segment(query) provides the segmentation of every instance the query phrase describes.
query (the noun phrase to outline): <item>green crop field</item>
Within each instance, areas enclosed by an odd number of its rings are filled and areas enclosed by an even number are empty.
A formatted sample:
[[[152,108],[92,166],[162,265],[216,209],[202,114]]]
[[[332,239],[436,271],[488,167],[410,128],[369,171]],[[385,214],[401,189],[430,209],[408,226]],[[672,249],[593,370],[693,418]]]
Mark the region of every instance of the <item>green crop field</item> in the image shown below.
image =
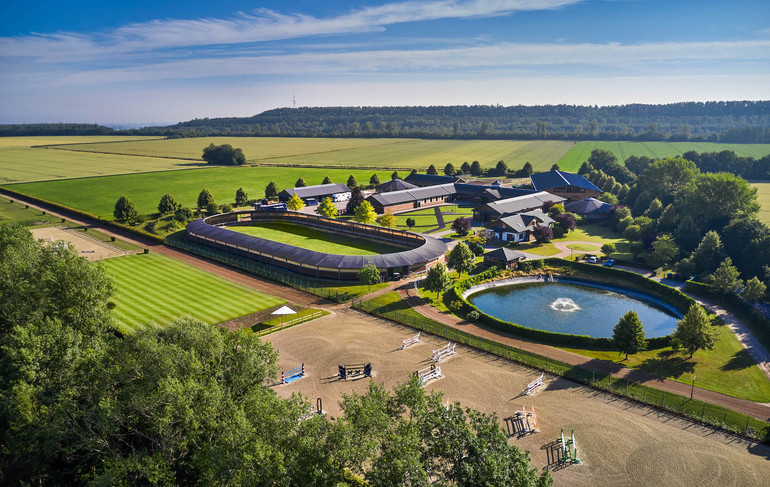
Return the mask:
[[[680,155],[691,150],[699,152],[719,152],[725,150],[731,150],[740,156],[760,158],[770,153],[770,144],[732,144],[697,142],[630,142],[584,141],[576,144],[557,162],[562,170],[577,172],[582,163],[588,159],[592,150],[597,149],[603,149],[613,152],[621,163],[631,156],[647,156],[655,159]]]
[[[122,330],[129,332],[152,323],[158,326],[163,326],[181,317],[189,315],[210,324],[218,323],[282,304],[284,300],[242,286],[173,259],[157,254],[137,254],[100,261],[96,264],[103,268],[112,278],[115,284],[115,294],[111,299],[115,304],[115,314]]]
[[[138,139],[160,139],[161,137],[144,136],[140,137],[134,136],[21,136],[17,137],[0,137],[0,149],[37,146],[59,144],[75,144],[94,143],[135,141]]]
[[[343,255],[373,255],[403,251],[405,249],[361,238],[357,239],[349,236],[327,232],[290,223],[263,223],[256,225],[227,227],[231,230],[315,251]]]
[[[197,170],[162,172],[19,184],[9,185],[9,189],[65,205],[107,219],[111,219],[115,203],[122,194],[132,200],[140,214],[156,213],[159,199],[168,192],[181,204],[188,207],[196,207],[198,194],[205,188],[211,192],[218,203],[222,204],[234,201],[236,189],[243,187],[248,193],[250,198],[263,198],[266,185],[275,180],[280,189],[293,187],[298,178],[302,177],[310,184],[320,184],[327,175],[337,182],[346,182],[351,173],[364,184],[375,171],[309,168],[247,167],[226,167]],[[380,172],[380,178],[384,179],[387,174]]]
[[[770,181],[752,181],[750,184],[758,189],[758,199],[761,206],[760,212],[758,216],[759,219],[766,224],[770,225]]]
[[[572,142],[556,141],[464,140],[450,140],[337,138],[209,137],[84,145],[61,147],[67,149],[147,156],[158,156],[200,160],[203,148],[211,143],[218,144],[226,143],[242,148],[249,163],[285,165],[305,165],[335,167],[416,168],[423,169],[434,163],[440,169],[450,162],[459,167],[462,163],[477,160],[485,167],[492,167],[501,159],[513,168],[520,168],[526,162],[531,162],[537,170],[547,170],[573,146]]]

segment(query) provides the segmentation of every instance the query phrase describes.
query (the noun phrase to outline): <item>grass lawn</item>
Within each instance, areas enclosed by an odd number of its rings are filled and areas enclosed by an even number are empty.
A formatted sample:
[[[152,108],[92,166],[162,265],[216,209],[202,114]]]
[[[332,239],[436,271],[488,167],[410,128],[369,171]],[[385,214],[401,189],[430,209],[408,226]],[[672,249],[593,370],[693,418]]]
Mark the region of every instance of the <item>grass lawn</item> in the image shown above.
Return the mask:
[[[536,170],[547,170],[573,146],[573,142],[559,141],[466,140],[435,140],[383,138],[291,138],[269,137],[207,137],[201,138],[176,139],[103,144],[91,144],[67,148],[89,151],[200,160],[203,148],[211,143],[220,144],[226,143],[242,148],[248,162],[281,165],[307,165],[329,167],[424,168],[439,161],[441,166],[451,162],[458,168],[463,162],[479,161],[483,167],[492,167],[501,159],[513,168],[520,168],[527,162],[531,162]]]
[[[584,244],[570,244],[566,246],[571,250],[580,251],[594,251],[599,249],[600,248],[596,246],[598,245]]]
[[[770,181],[752,181],[750,184],[758,189],[758,200],[761,206],[758,218],[767,225],[770,225]]]
[[[38,228],[54,226],[63,226],[88,235],[101,241],[123,250],[129,251],[142,249],[141,247],[118,239],[113,240],[111,236],[94,229],[90,229],[67,220],[62,221],[62,219],[32,208],[26,208],[26,206],[15,201],[12,204],[10,200],[0,196],[0,221],[11,221],[32,228]]]
[[[123,331],[130,332],[153,322],[157,326],[164,326],[177,319],[189,315],[210,324],[215,324],[285,303],[282,299],[247,288],[173,259],[157,254],[137,254],[100,261],[95,264],[103,268],[112,278],[115,284],[115,293],[111,300],[115,305],[115,314]]]
[[[691,360],[688,353],[673,351],[670,347],[637,353],[629,356],[628,360],[624,359],[625,355],[618,352],[563,348],[569,351],[590,357],[613,362],[626,367],[642,370],[687,384],[691,383],[693,375],[697,376],[695,384],[702,388],[753,401],[762,402],[770,402],[770,383],[750,356],[726,325],[720,325],[720,339],[715,349],[710,351],[697,351]]]
[[[354,238],[350,236],[333,233],[290,223],[263,223],[258,225],[240,226],[232,226],[227,229],[311,250],[333,254],[350,255],[375,255],[402,251],[406,249],[362,238]]]
[[[237,189],[242,186],[252,198],[263,198],[266,186],[274,180],[281,189],[293,187],[298,178],[302,177],[310,184],[320,184],[327,175],[337,182],[345,182],[351,173],[360,181],[368,181],[374,171],[308,168],[236,167],[225,167],[183,171],[172,171],[56,181],[8,185],[9,189],[81,210],[106,219],[111,219],[115,203],[120,196],[126,196],[133,202],[139,214],[155,214],[160,198],[168,192],[181,204],[188,207],[196,207],[198,195],[202,189],[209,189],[218,204],[233,203]],[[51,151],[59,153],[67,153],[63,151]]]
[[[655,159],[680,155],[687,151],[694,150],[698,152],[719,152],[725,150],[731,150],[740,156],[759,158],[770,153],[770,144],[735,144],[696,142],[669,142],[583,141],[574,145],[558,162],[561,169],[567,171],[577,172],[581,164],[589,159],[592,149],[604,149],[614,153],[621,164],[629,157],[633,155],[640,156],[647,156]]]
[[[414,231],[424,233],[437,230],[439,226],[435,211],[435,208],[439,208],[442,214],[446,226],[450,227],[452,222],[457,218],[462,217],[471,218],[473,214],[474,205],[448,205],[446,206],[422,208],[409,212],[396,215],[396,223],[397,227],[408,229],[405,221],[409,218],[415,219],[415,226],[411,229]]]
[[[207,166],[203,162],[153,157],[136,157],[121,155],[69,151],[35,147],[31,146],[41,143],[60,143],[69,144],[76,143],[79,139],[90,140],[98,137],[63,137],[59,140],[55,137],[22,137],[18,138],[0,138],[0,184],[88,177],[106,175],[194,168]],[[127,136],[120,139],[133,139]],[[107,140],[114,139],[106,136]]]

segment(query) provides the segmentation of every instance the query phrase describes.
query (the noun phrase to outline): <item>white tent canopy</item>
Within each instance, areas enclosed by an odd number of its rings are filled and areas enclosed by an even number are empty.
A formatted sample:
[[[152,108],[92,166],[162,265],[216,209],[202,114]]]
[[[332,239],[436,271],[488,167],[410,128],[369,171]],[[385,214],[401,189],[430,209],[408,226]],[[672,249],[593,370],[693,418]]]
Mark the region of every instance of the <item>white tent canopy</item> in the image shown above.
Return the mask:
[[[271,313],[271,315],[283,315],[296,314],[296,311],[293,310],[287,306],[282,306],[282,307]]]

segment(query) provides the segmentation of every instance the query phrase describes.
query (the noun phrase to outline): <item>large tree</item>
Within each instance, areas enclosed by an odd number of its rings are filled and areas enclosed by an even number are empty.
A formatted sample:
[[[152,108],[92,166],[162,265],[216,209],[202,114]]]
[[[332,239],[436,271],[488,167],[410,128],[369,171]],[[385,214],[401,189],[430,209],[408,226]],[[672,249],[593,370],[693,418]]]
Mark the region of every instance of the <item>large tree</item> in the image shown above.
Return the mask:
[[[351,174],[348,179],[346,184],[349,188],[353,188],[358,187],[358,183],[357,178],[353,175]]]
[[[383,214],[376,218],[377,223],[384,227],[391,228],[396,227],[396,218],[390,210],[388,210]]]
[[[272,181],[266,186],[265,193],[265,198],[268,200],[274,200],[278,198],[279,190],[276,181]]]
[[[757,189],[749,185],[743,178],[726,173],[708,173],[699,175],[690,181],[680,195],[677,206],[680,213],[692,216],[701,231],[716,230],[721,230],[733,220],[755,216],[758,212],[760,207],[757,201]]]
[[[136,220],[138,214],[132,201],[122,195],[115,203],[113,214],[115,220],[121,223],[130,223]]]
[[[633,311],[628,311],[619,321],[615,326],[613,332],[613,343],[620,351],[626,354],[626,360],[629,354],[633,354],[647,349],[647,342],[645,338],[645,333],[641,322],[637,314]]]
[[[459,242],[449,253],[447,260],[447,265],[451,268],[455,269],[458,273],[469,273],[473,268],[475,261],[475,255],[464,242]]]
[[[709,273],[716,269],[723,257],[723,248],[719,234],[714,231],[709,231],[703,238],[700,243],[692,254],[692,259],[698,273]]]
[[[212,203],[215,201],[213,196],[207,189],[203,189],[199,194],[197,200],[197,207],[200,209],[204,209],[208,207]]]
[[[235,205],[239,207],[246,206],[248,203],[248,193],[241,187],[236,191],[235,200]]]
[[[451,227],[455,232],[461,236],[466,236],[472,228],[471,222],[469,218],[462,217],[458,217],[452,223]]]
[[[447,163],[444,168],[444,174],[448,176],[454,176],[457,172],[453,164],[451,163]]]
[[[202,159],[210,164],[225,165],[240,165],[244,164],[246,160],[241,148],[234,148],[229,144],[217,145],[211,144],[203,149]]]
[[[360,186],[355,186],[357,187],[352,188],[351,198],[347,201],[345,213],[350,215],[354,214],[356,208],[361,205],[364,201],[364,196]]]
[[[336,218],[338,215],[338,210],[331,197],[327,197],[323,199],[316,209],[315,212],[320,215],[330,218]]]
[[[710,350],[715,347],[719,337],[718,330],[713,330],[710,320],[701,306],[697,304],[693,304],[683,318],[677,321],[677,325],[672,340],[672,345],[675,350],[682,349],[690,353],[690,359],[697,350]]]
[[[753,277],[747,281],[745,286],[740,293],[740,297],[750,303],[754,303],[761,300],[765,295],[767,288],[765,284],[756,277]]]
[[[740,278],[740,274],[733,264],[731,258],[727,257],[712,274],[709,275],[706,280],[710,285],[711,291],[720,294],[731,295],[737,292],[737,290],[743,286],[743,282]]]
[[[287,209],[294,211],[298,211],[302,209],[306,206],[303,200],[295,193],[291,195],[291,196],[287,202]]]
[[[353,219],[357,222],[362,223],[370,224],[376,221],[377,215],[374,209],[371,204],[367,201],[363,201],[359,206],[355,208],[354,215]]]
[[[166,214],[175,212],[180,206],[173,197],[171,194],[166,194],[162,196],[158,206],[158,210],[160,214]]]
[[[664,234],[657,238],[652,244],[653,254],[658,261],[663,264],[666,264],[672,261],[679,253],[679,249],[673,237],[669,234]]]
[[[382,281],[381,273],[377,267],[372,263],[368,263],[363,266],[357,274],[357,277],[360,283],[368,286],[368,290],[371,291],[371,286],[378,283]]]
[[[370,185],[371,185],[375,186],[380,184],[380,180],[377,174],[376,173],[371,176],[369,181]]]
[[[425,288],[429,291],[433,292],[437,294],[437,301],[440,301],[441,297],[441,293],[445,291],[451,284],[451,279],[447,273],[447,270],[445,265],[439,262],[428,270],[425,281]]]
[[[299,188],[308,186],[306,181],[305,181],[303,177],[300,177],[295,183],[294,187]]]
[[[428,168],[426,174],[429,175],[438,175],[438,172],[434,164],[431,164]]]
[[[653,162],[646,167],[637,181],[637,186],[641,191],[655,196],[665,205],[672,203],[674,199],[700,172],[694,163],[680,157],[666,158]]]

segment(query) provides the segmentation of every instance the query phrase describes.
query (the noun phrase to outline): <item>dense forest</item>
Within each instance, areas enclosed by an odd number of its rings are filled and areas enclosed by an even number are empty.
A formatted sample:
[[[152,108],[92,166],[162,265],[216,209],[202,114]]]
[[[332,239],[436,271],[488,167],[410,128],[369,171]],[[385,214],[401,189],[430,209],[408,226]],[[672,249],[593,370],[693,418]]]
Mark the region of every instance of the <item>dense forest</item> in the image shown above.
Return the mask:
[[[269,110],[251,117],[202,118],[163,127],[152,127],[110,132],[125,135],[159,135],[175,137],[189,137],[218,135],[245,136],[374,137],[466,138],[498,139],[637,140],[702,141],[748,143],[770,143],[770,101],[731,101],[727,102],[688,102],[659,105],[636,104],[606,107],[566,105],[523,106],[340,107],[284,108]],[[65,126],[58,124],[0,126],[0,135],[53,135],[55,132],[31,133],[37,130],[63,130]],[[95,134],[106,127],[74,125],[82,130],[93,130],[82,134]]]
[[[0,125],[0,136],[74,136],[97,135],[114,135],[117,133],[114,129],[105,126],[94,124],[60,123],[43,123],[39,124],[16,124]]]

